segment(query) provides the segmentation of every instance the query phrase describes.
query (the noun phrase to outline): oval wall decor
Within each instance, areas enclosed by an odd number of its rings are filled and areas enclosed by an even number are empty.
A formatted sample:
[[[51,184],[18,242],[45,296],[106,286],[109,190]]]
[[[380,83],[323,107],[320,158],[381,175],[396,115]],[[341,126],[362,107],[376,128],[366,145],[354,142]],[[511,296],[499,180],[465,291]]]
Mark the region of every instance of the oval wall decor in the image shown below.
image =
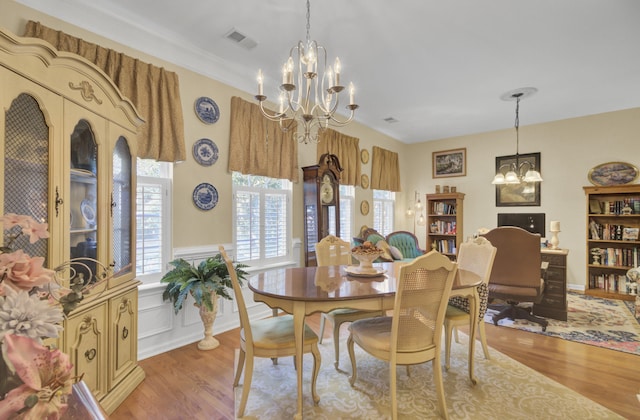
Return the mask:
[[[596,166],[589,171],[588,175],[588,179],[593,185],[600,186],[622,185],[632,183],[638,179],[639,173],[638,168],[631,164],[623,162],[608,162]]]

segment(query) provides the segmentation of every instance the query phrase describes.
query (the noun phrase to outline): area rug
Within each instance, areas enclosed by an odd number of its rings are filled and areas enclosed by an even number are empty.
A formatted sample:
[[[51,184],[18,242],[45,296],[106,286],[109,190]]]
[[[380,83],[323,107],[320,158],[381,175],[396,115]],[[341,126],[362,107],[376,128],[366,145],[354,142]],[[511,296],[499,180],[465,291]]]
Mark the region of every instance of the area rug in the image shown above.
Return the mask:
[[[442,371],[449,417],[453,419],[505,419],[509,418],[532,419],[622,419],[617,414],[491,348],[491,360],[485,360],[480,348],[476,354],[476,370],[477,385],[472,386],[468,377],[467,356],[467,336],[460,333],[461,344],[453,345],[450,371]],[[303,394],[304,418],[317,420],[360,419],[386,419],[391,418],[388,365],[365,353],[356,346],[358,378],[353,389],[348,382],[351,366],[344,342],[341,343],[340,372],[333,367],[333,342],[327,339],[320,346],[323,362],[318,376],[317,389],[321,401],[318,406],[313,405],[310,388],[312,361],[311,355],[304,355]],[[296,411],[296,374],[291,357],[280,360],[278,365],[273,365],[269,359],[256,359],[250,393],[243,419],[260,420],[293,418]],[[404,367],[398,367],[398,399],[400,419],[440,419],[432,376],[432,362],[419,365],[412,366],[408,378]],[[237,412],[242,390],[242,384],[235,389],[235,407]]]
[[[605,299],[573,292],[569,292],[567,297],[568,305],[568,321],[561,321],[548,318],[549,324],[544,333],[539,325],[525,320],[514,320],[504,319],[499,321],[498,325],[527,331],[614,350],[640,355],[640,323],[634,316],[632,306],[620,300]],[[492,315],[496,312],[489,309],[485,317],[485,322],[493,324]]]

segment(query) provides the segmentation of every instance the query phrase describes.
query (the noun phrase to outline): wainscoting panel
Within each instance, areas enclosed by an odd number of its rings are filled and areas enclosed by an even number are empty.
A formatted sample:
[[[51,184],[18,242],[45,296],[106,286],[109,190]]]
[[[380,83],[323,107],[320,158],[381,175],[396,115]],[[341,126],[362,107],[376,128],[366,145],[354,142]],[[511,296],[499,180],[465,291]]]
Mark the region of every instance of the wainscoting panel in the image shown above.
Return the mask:
[[[170,302],[163,302],[162,295],[166,285],[159,283],[143,284],[139,288],[138,360],[140,360],[186,345],[202,340],[204,329],[197,308],[193,306],[193,301],[191,297],[185,302],[182,310],[176,315]],[[213,328],[214,335],[239,327],[239,318],[236,302],[220,299],[218,312]],[[195,264],[210,256],[218,253],[218,244],[209,246],[174,249],[174,258],[182,258]],[[257,319],[272,316],[272,310],[263,304],[254,302],[252,292],[245,283],[243,287],[243,294],[248,310],[250,318]],[[300,259],[300,241],[294,241],[291,263],[283,265],[290,267],[297,266]],[[236,250],[229,244],[223,245],[232,259]],[[250,267],[246,270],[252,275],[258,274],[262,269],[255,267]]]

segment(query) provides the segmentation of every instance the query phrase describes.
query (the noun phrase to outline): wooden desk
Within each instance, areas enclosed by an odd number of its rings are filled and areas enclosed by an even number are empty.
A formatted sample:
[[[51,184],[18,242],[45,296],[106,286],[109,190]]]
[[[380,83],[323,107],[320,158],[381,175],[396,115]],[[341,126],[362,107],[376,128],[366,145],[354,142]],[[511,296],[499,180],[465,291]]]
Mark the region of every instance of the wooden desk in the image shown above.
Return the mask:
[[[346,308],[366,310],[393,309],[399,269],[403,262],[373,264],[387,271],[384,276],[373,278],[357,278],[346,275],[345,266],[284,268],[264,272],[249,279],[248,286],[254,293],[254,301],[262,302],[273,308],[278,308],[293,315],[296,342],[297,398],[297,408],[296,419],[302,419],[302,364],[303,360],[302,343],[305,317],[316,312],[328,312],[335,309]],[[450,295],[469,297],[471,314],[470,319],[469,360],[469,376],[472,383],[476,383],[473,371],[473,358],[479,306],[477,287],[481,280],[479,276],[465,270],[459,270]]]

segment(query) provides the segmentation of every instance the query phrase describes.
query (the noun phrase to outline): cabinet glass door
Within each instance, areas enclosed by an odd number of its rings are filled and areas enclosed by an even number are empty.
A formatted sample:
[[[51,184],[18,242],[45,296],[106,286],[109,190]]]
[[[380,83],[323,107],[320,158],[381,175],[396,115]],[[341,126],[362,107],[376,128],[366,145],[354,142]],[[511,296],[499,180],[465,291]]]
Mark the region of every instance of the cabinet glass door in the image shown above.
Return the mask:
[[[132,203],[132,159],[129,147],[125,138],[121,136],[116,143],[113,153],[113,178],[111,204],[112,228],[112,257],[114,266],[113,269],[116,277],[123,274],[132,272],[132,219],[131,215]]]
[[[48,217],[49,159],[49,128],[37,101],[30,95],[22,93],[15,98],[5,113],[4,168],[4,197],[3,214],[28,215],[40,223],[49,223]],[[28,235],[21,235],[10,245],[13,250],[21,249],[31,256],[44,257],[46,267],[48,254],[48,239],[43,239],[31,244]],[[12,235],[18,233],[20,228],[15,226],[8,234]],[[8,244],[9,238],[5,236],[3,243]]]
[[[85,283],[95,281],[97,250],[98,233],[97,182],[98,165],[96,140],[91,126],[86,120],[82,119],[76,124],[71,136],[70,201],[69,209],[71,222],[70,235],[70,258],[81,263],[75,266],[82,276]]]

